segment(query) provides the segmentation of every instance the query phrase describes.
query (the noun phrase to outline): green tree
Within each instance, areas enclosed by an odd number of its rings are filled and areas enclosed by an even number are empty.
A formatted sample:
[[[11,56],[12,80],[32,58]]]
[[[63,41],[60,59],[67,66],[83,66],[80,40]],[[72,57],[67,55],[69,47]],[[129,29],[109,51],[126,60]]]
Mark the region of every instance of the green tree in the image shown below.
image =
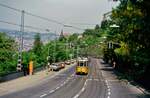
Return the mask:
[[[103,32],[106,32],[107,36],[107,42],[111,41],[114,43],[120,44],[120,47],[114,47],[114,51],[117,63],[117,68],[123,72],[131,76],[136,80],[142,79],[139,81],[149,81],[150,79],[148,75],[150,72],[149,68],[150,68],[149,63],[150,65],[150,32],[150,12],[149,14],[150,6],[150,1],[146,0],[120,0],[120,3],[118,7],[112,10],[112,13],[109,20],[103,21],[102,26]],[[119,28],[110,28],[110,25],[114,25],[112,24],[116,24],[120,26]],[[109,50],[108,47],[105,47],[105,50],[106,54],[108,54]],[[107,56],[109,55],[105,55],[106,58],[110,58]],[[146,84],[146,82],[143,82],[143,84]]]
[[[34,53],[38,56],[41,56],[42,52],[42,45],[43,45],[41,40],[40,35],[38,32],[35,36],[34,40],[34,44],[33,49]]]
[[[16,47],[17,49],[16,45],[17,46],[14,40],[3,33],[0,33],[0,75],[13,71],[17,70],[16,69],[17,58],[17,54],[16,49],[17,51]]]

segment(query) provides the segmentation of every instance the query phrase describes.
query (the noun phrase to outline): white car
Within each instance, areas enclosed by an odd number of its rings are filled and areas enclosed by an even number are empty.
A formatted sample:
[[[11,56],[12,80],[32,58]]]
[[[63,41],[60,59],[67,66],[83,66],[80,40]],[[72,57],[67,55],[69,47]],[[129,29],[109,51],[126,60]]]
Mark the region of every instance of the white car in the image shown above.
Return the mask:
[[[50,69],[54,71],[57,71],[61,69],[60,65],[56,63],[53,63],[50,65]]]

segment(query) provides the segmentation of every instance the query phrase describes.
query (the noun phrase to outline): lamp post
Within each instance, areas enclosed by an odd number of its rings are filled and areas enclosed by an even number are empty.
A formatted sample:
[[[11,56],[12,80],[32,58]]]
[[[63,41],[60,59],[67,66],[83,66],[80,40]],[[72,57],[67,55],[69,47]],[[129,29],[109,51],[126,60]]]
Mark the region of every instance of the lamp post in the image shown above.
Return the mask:
[[[113,56],[112,55],[111,61],[114,69],[116,67],[116,63]],[[114,24],[109,26],[111,27],[109,28],[119,28],[121,26]],[[109,49],[112,49],[113,47],[113,43],[111,42],[110,41],[108,47],[109,45]]]
[[[109,28],[119,28],[121,26],[114,24],[109,26],[111,27]],[[109,49],[113,48],[113,43],[111,42],[108,43],[108,47]]]
[[[121,26],[114,24],[109,26],[111,27],[109,28],[119,28]]]
[[[68,42],[68,38],[66,38],[66,55],[68,60],[67,51],[68,53],[68,46],[70,46],[70,43]],[[73,26],[64,24],[63,27],[63,28],[67,27],[68,28],[73,28]],[[71,54],[69,55],[70,57],[71,59]]]

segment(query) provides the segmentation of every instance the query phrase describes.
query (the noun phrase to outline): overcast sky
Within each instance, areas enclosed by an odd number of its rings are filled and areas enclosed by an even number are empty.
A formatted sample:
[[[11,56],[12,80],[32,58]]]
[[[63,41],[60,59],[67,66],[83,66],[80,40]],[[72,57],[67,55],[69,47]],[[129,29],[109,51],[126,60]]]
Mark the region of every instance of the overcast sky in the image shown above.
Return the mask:
[[[27,11],[28,12],[55,20],[62,22],[62,23],[71,25],[82,28],[82,29],[89,28],[93,28],[94,25],[92,25],[93,24],[100,24],[102,19],[102,15],[107,12],[110,11],[111,11],[112,7],[114,7],[118,4],[113,2],[108,2],[111,0],[0,0],[0,3],[11,6],[12,7]],[[55,32],[53,31],[60,32],[62,28],[64,31],[65,32],[69,33],[76,32],[74,33],[79,33],[83,32],[83,31],[70,28],[64,27],[55,23],[48,22],[37,18],[26,15],[25,16],[25,25],[30,25],[35,27],[39,27],[45,29],[50,29],[51,32]],[[17,12],[14,11],[0,6],[0,20],[7,21],[20,24],[20,21],[21,13]],[[19,27],[15,26],[8,25],[6,24],[0,23],[0,28],[8,29],[12,29],[19,30]],[[37,31],[38,33],[38,30],[26,29],[24,30],[29,31]],[[91,24],[91,25],[80,25],[82,24]]]

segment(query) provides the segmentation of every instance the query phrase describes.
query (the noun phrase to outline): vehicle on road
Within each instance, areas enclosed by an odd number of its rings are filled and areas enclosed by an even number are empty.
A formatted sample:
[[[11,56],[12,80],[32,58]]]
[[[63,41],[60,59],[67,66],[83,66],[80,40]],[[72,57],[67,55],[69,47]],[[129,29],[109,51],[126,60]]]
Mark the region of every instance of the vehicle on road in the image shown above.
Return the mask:
[[[89,68],[88,67],[88,59],[81,58],[77,60],[76,73],[77,74],[83,74],[87,75],[88,73]]]
[[[75,60],[73,58],[70,62],[73,64],[74,62],[75,64]]]
[[[50,65],[50,69],[53,71],[58,71],[62,68],[61,67],[58,63],[53,63]]]
[[[61,70],[63,68],[65,68],[65,63],[64,62],[60,62],[59,65],[61,66]]]
[[[70,65],[71,63],[69,60],[64,62],[66,63],[64,64]]]

